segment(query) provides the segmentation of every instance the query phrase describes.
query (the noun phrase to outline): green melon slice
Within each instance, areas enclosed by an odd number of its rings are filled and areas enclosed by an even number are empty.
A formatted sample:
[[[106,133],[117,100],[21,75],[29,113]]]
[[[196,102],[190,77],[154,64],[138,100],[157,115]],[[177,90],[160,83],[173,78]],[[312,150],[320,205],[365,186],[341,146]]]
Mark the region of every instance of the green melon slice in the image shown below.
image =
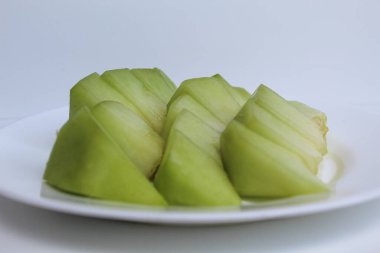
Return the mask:
[[[84,78],[71,88],[70,93],[70,118],[79,110],[84,106],[91,108],[100,102],[108,100],[112,101],[116,101],[121,103],[128,107],[135,112],[140,114],[139,110],[128,100],[115,90],[96,73],[93,73]]]
[[[240,106],[243,106],[248,99],[249,99],[250,95],[244,88],[240,87],[234,87],[229,84],[220,74],[217,74],[213,76],[213,78],[219,81],[223,85],[226,90],[235,100]]]
[[[289,101],[290,104],[299,111],[301,112],[309,118],[313,120],[319,127],[324,137],[326,137],[326,135],[328,131],[327,122],[327,118],[326,114],[322,112],[303,103],[296,101]]]
[[[238,121],[245,125],[251,130],[273,142],[300,156],[306,165],[313,173],[317,173],[319,164],[322,159],[322,155],[318,151],[310,140],[305,138],[295,130],[261,107],[262,106],[257,105],[255,99],[249,99],[235,118]]]
[[[194,99],[188,95],[181,95],[174,100],[168,109],[167,116],[163,131],[162,136],[166,139],[170,131],[171,127],[173,123],[177,117],[183,110],[187,110],[195,114],[199,118],[206,124],[217,131],[221,133],[225,128],[225,124],[224,124]]]
[[[156,131],[160,133],[162,129],[165,119],[166,111],[166,104],[155,95],[148,90],[143,83],[132,74],[131,70],[127,69],[117,69],[104,72],[101,77],[110,84],[110,86],[116,90],[126,98],[136,107],[146,120]]]
[[[62,128],[58,135],[51,154],[44,174],[44,178],[47,183],[57,188],[68,192],[101,199],[119,201],[136,204],[166,206],[166,202],[140,170],[131,161],[117,144],[112,139],[105,129],[101,125],[92,115],[90,111],[87,107],[82,107]]]
[[[180,131],[176,129],[172,129],[170,133],[162,162],[155,179],[154,183],[159,192],[163,195],[170,205],[187,206],[200,206],[204,207],[217,206],[240,206],[240,198],[236,193],[224,171],[220,164]]]
[[[140,81],[144,83],[148,90],[154,94],[166,104],[167,104],[171,97],[174,93],[176,89],[175,85],[164,72],[157,68],[151,69],[131,69],[131,71]]]
[[[260,85],[253,94],[251,99],[255,100],[256,105],[257,104],[272,114],[277,118],[283,122],[288,125],[303,136],[313,142],[316,148],[323,154],[327,154],[327,148],[326,141],[319,127],[309,118],[291,105],[287,101],[265,85]]]
[[[178,130],[187,137],[196,145],[202,150],[209,155],[222,166],[222,163],[220,153],[220,133],[210,127],[201,119],[191,112],[186,109],[184,109],[177,117],[173,125],[172,124],[172,129]]]
[[[113,139],[115,143],[117,143],[129,158],[147,177],[151,177],[154,173],[160,162],[163,151],[164,142],[160,135],[148,125],[146,123],[142,118],[132,111],[118,102],[110,101],[104,101],[95,106],[91,111],[96,120],[100,123]]]
[[[288,197],[305,194],[311,194],[329,192],[328,186],[321,182],[305,165],[302,159],[292,152],[281,146],[274,143],[251,130],[238,121],[233,120],[227,127],[223,133],[221,139],[221,151],[226,170],[235,188],[240,195],[244,197]]]
[[[234,117],[241,107],[239,104],[230,93],[228,89],[225,88],[226,84],[218,78],[212,77],[205,77],[201,78],[196,78],[187,80],[182,83],[176,91],[170,101],[168,105],[169,106],[180,96],[185,95],[185,94],[190,96],[210,112],[223,123],[226,124]]]

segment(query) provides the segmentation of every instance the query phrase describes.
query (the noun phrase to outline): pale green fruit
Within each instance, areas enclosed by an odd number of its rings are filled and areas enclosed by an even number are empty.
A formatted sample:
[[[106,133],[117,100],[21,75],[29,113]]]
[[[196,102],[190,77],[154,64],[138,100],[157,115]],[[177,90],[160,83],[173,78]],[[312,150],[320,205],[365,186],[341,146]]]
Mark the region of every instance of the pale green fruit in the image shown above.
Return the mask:
[[[250,95],[248,91],[241,87],[234,87],[229,84],[220,74],[217,74],[212,77],[220,82],[226,90],[234,99],[240,106],[244,105],[247,100],[249,99]]]
[[[171,128],[171,131],[176,130],[180,131],[184,135],[189,138],[192,142],[206,153],[210,155],[216,161],[222,166],[221,156],[219,151],[220,149],[220,133],[210,127],[201,119],[191,112],[186,109],[184,109],[177,117],[174,123]]]
[[[298,132],[258,105],[254,99],[250,99],[243,107],[235,118],[235,119],[243,124],[253,131],[273,142],[300,156],[309,170],[317,174],[319,164],[322,159],[322,155],[318,151],[313,143]]]
[[[241,196],[248,197],[287,197],[305,194],[321,193],[329,191],[329,188],[316,177],[305,165],[302,159],[294,153],[283,147],[274,143],[251,130],[238,121],[233,120],[227,127],[223,133],[221,139],[221,151],[225,168],[235,188]]]
[[[245,102],[249,99],[251,95],[248,91],[241,87],[233,87],[235,92],[234,92],[236,97],[240,97],[241,98],[236,98],[240,101],[239,104],[244,105]]]
[[[175,85],[164,72],[157,68],[151,69],[131,69],[131,71],[140,81],[144,83],[147,89],[154,94],[159,98],[166,104],[167,104],[171,97],[174,93],[176,89]]]
[[[224,171],[220,164],[206,152],[198,147],[192,140],[176,129],[172,129],[170,133],[162,162],[156,176],[154,183],[159,192],[163,195],[170,205],[197,206],[240,206],[240,198],[236,193]]]
[[[145,84],[143,83],[133,75],[131,70],[127,69],[117,69],[104,72],[101,76],[104,80],[108,82],[110,86],[116,90],[132,103],[139,111],[149,125],[160,134],[165,120],[166,110],[166,103],[164,102],[146,88]]]
[[[328,131],[327,122],[327,118],[326,114],[322,112],[303,103],[296,101],[289,101],[290,104],[299,111],[301,112],[309,118],[313,120],[319,127],[324,137],[326,137],[326,135]]]
[[[176,91],[170,101],[168,105],[169,107],[178,97],[186,94],[190,96],[205,108],[209,111],[224,124],[226,124],[232,120],[232,119],[240,109],[241,107],[239,104],[230,93],[230,91],[226,88],[226,84],[218,78],[212,77],[205,77],[201,78],[196,78],[187,80],[183,82]]]
[[[121,103],[128,107],[132,110],[139,114],[140,114],[139,110],[127,99],[121,95],[118,91],[109,86],[109,84],[102,79],[97,73],[93,73],[84,78],[71,88],[70,93],[70,117],[72,117],[81,107],[86,106],[90,108],[94,106],[100,102],[108,100],[111,101],[116,101]]]
[[[148,177],[152,176],[159,164],[163,153],[164,142],[160,135],[155,131],[140,117],[132,111],[118,102],[110,101],[103,101],[91,109],[93,115],[109,135],[121,148],[133,163]]]
[[[162,136],[166,139],[170,131],[172,125],[175,120],[180,113],[185,110],[192,112],[206,124],[220,133],[224,130],[225,126],[221,121],[214,116],[206,109],[189,95],[181,95],[173,101],[168,109],[167,116],[163,131]]]
[[[59,132],[44,173],[44,178],[48,184],[68,192],[101,199],[119,201],[136,204],[166,206],[166,202],[157,191],[152,184],[136,166],[96,119],[92,115],[90,111],[87,107],[82,107],[62,128]]]
[[[257,104],[272,114],[277,118],[292,128],[306,138],[313,142],[318,151],[319,151],[323,154],[327,154],[327,148],[326,141],[319,127],[309,118],[295,108],[291,105],[283,98],[265,85],[260,85],[256,90],[252,96],[252,98],[255,102]]]

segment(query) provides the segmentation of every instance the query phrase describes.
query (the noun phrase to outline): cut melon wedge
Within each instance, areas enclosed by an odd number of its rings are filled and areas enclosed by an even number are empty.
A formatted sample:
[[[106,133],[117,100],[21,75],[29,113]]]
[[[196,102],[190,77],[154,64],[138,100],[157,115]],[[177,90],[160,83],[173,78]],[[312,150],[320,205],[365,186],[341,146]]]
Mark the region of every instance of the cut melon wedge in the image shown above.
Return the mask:
[[[147,177],[151,177],[154,173],[160,162],[163,152],[164,142],[160,135],[148,125],[146,123],[142,118],[132,111],[118,102],[110,101],[104,101],[95,106],[91,111],[96,120],[100,123],[110,136],[121,148],[129,158]]]
[[[302,159],[292,152],[274,143],[251,130],[238,121],[233,120],[227,127],[223,133],[221,139],[221,151],[225,168],[235,188],[241,196],[248,197],[289,197],[298,195],[328,192],[329,188],[314,175],[305,165]]]
[[[166,202],[145,176],[125,154],[119,146],[101,125],[92,115],[90,111],[87,107],[82,107],[62,128],[59,132],[51,154],[44,174],[44,178],[47,183],[61,190],[81,195],[102,199],[126,202],[136,204],[165,206]]]
[[[176,89],[176,87],[172,80],[167,76],[164,72],[157,68],[151,69],[131,69],[131,71],[140,81],[144,83],[148,90],[154,94],[166,104],[167,104]]]
[[[103,80],[97,73],[93,73],[84,78],[71,88],[70,93],[70,118],[79,110],[84,106],[91,108],[100,102],[108,100],[112,101],[116,101],[121,103],[128,107],[132,110],[139,114],[140,114],[139,110],[128,100],[124,97],[117,91],[111,87],[110,87],[108,83]]]
[[[210,206],[240,206],[240,198],[236,193],[224,171],[220,164],[191,140],[182,133],[176,129],[172,129],[170,133],[162,162],[160,167],[156,175],[154,183],[159,192],[163,195],[170,205],[187,206],[199,206],[203,207]]]
[[[143,116],[147,122],[151,126],[159,133],[161,132],[165,120],[166,110],[166,104],[160,99],[146,88],[145,84],[143,83],[133,75],[131,70],[127,69],[117,69],[104,72],[101,77],[110,84],[110,86],[116,90],[132,103],[139,111]]]
[[[224,124],[200,104],[189,95],[181,95],[173,101],[168,109],[167,116],[164,128],[162,134],[162,136],[166,139],[170,131],[172,125],[176,118],[183,110],[187,110],[195,114],[199,118],[206,124],[220,133],[224,130],[226,124]]]
[[[211,77],[204,77],[202,78],[196,78],[187,80],[183,82],[176,91],[170,101],[168,105],[169,106],[180,96],[185,95],[185,94],[190,96],[200,104],[223,123],[226,124],[234,117],[241,107],[239,104],[225,87],[226,85],[224,82],[217,78]]]
[[[326,135],[328,131],[327,122],[327,118],[326,114],[322,112],[303,103],[296,101],[289,101],[290,104],[299,111],[315,122],[319,127],[324,137],[326,137]]]
[[[202,150],[209,155],[222,166],[222,163],[220,153],[220,133],[210,127],[203,121],[194,114],[188,110],[184,109],[177,117],[171,129],[174,129],[180,132],[187,137],[196,145]]]
[[[291,105],[287,101],[265,85],[260,85],[253,94],[251,99],[255,100],[256,104],[257,104],[272,114],[277,118],[292,128],[306,138],[313,142],[318,151],[323,154],[327,154],[327,148],[326,141],[319,127],[309,118]]]
[[[244,106],[234,119],[240,122],[251,130],[273,142],[300,156],[309,170],[316,174],[318,170],[318,166],[323,157],[310,140],[305,138],[291,127],[280,120],[272,114],[258,105],[254,99],[250,99]]]
[[[212,77],[220,82],[226,90],[234,99],[240,106],[243,106],[248,99],[249,99],[250,95],[244,88],[240,87],[234,87],[229,84],[220,74],[217,74]]]

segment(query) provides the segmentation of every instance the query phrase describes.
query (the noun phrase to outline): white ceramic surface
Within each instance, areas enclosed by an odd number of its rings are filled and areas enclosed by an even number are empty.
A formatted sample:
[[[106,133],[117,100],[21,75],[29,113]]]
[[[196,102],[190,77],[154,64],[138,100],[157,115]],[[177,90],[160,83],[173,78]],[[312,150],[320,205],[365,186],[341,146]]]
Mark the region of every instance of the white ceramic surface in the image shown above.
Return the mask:
[[[34,206],[57,211],[85,216],[151,223],[168,224],[214,224],[237,223],[296,216],[326,211],[354,205],[380,197],[379,167],[380,163],[377,153],[377,144],[380,140],[380,134],[377,130],[380,126],[380,117],[353,107],[331,105],[326,107],[330,129],[329,138],[330,162],[336,167],[340,168],[343,172],[336,185],[334,192],[328,196],[300,198],[244,205],[241,209],[216,209],[172,208],[162,209],[133,206],[94,200],[61,193],[45,185],[41,179],[48,156],[55,139],[56,132],[65,121],[68,115],[67,108],[63,108],[36,115],[17,122],[2,129],[0,135],[0,194],[9,198]]]

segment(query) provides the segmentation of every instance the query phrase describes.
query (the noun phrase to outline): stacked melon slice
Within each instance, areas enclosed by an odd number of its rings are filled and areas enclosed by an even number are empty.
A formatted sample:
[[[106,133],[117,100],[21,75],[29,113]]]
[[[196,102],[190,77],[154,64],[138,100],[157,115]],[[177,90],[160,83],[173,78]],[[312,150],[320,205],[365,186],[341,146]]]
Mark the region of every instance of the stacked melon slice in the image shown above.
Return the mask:
[[[164,146],[164,142],[159,134],[165,121],[166,109],[166,104],[175,91],[175,85],[158,69],[120,69],[106,72],[100,76],[95,73],[88,76],[80,81],[71,89],[70,98],[70,119],[62,128],[59,133],[48,162],[44,177],[48,183],[62,190],[92,197],[148,205],[165,205],[166,202],[154,187],[150,180],[160,162]]]
[[[162,162],[155,179],[155,185],[171,205],[202,206],[235,206],[240,205],[240,198],[231,184],[224,170],[220,154],[220,136],[226,125],[236,114],[249,96],[248,92],[234,89],[220,75],[207,78],[198,78],[185,81],[176,91],[168,105],[168,117],[163,132],[166,139],[166,147]]]
[[[281,197],[322,192],[329,190],[316,176],[319,163],[326,152],[326,118],[324,114],[299,102],[288,102],[267,87],[261,85],[252,96],[244,89],[232,86],[219,75],[186,80],[177,89],[171,80],[159,69],[120,69],[107,71],[100,75],[94,73],[79,81],[70,91],[70,118],[60,131],[48,162],[44,177],[47,183],[64,191],[91,197],[147,205],[214,206],[240,206],[240,197]]]
[[[299,103],[288,102],[266,86],[261,85],[243,107],[234,119],[223,132],[221,140],[221,150],[225,167],[235,188],[241,196],[252,197],[284,197],[328,191],[328,187],[315,176],[318,170],[318,165],[327,151],[326,141],[325,137],[327,128],[324,123],[325,118],[323,113],[313,114],[316,110]]]

